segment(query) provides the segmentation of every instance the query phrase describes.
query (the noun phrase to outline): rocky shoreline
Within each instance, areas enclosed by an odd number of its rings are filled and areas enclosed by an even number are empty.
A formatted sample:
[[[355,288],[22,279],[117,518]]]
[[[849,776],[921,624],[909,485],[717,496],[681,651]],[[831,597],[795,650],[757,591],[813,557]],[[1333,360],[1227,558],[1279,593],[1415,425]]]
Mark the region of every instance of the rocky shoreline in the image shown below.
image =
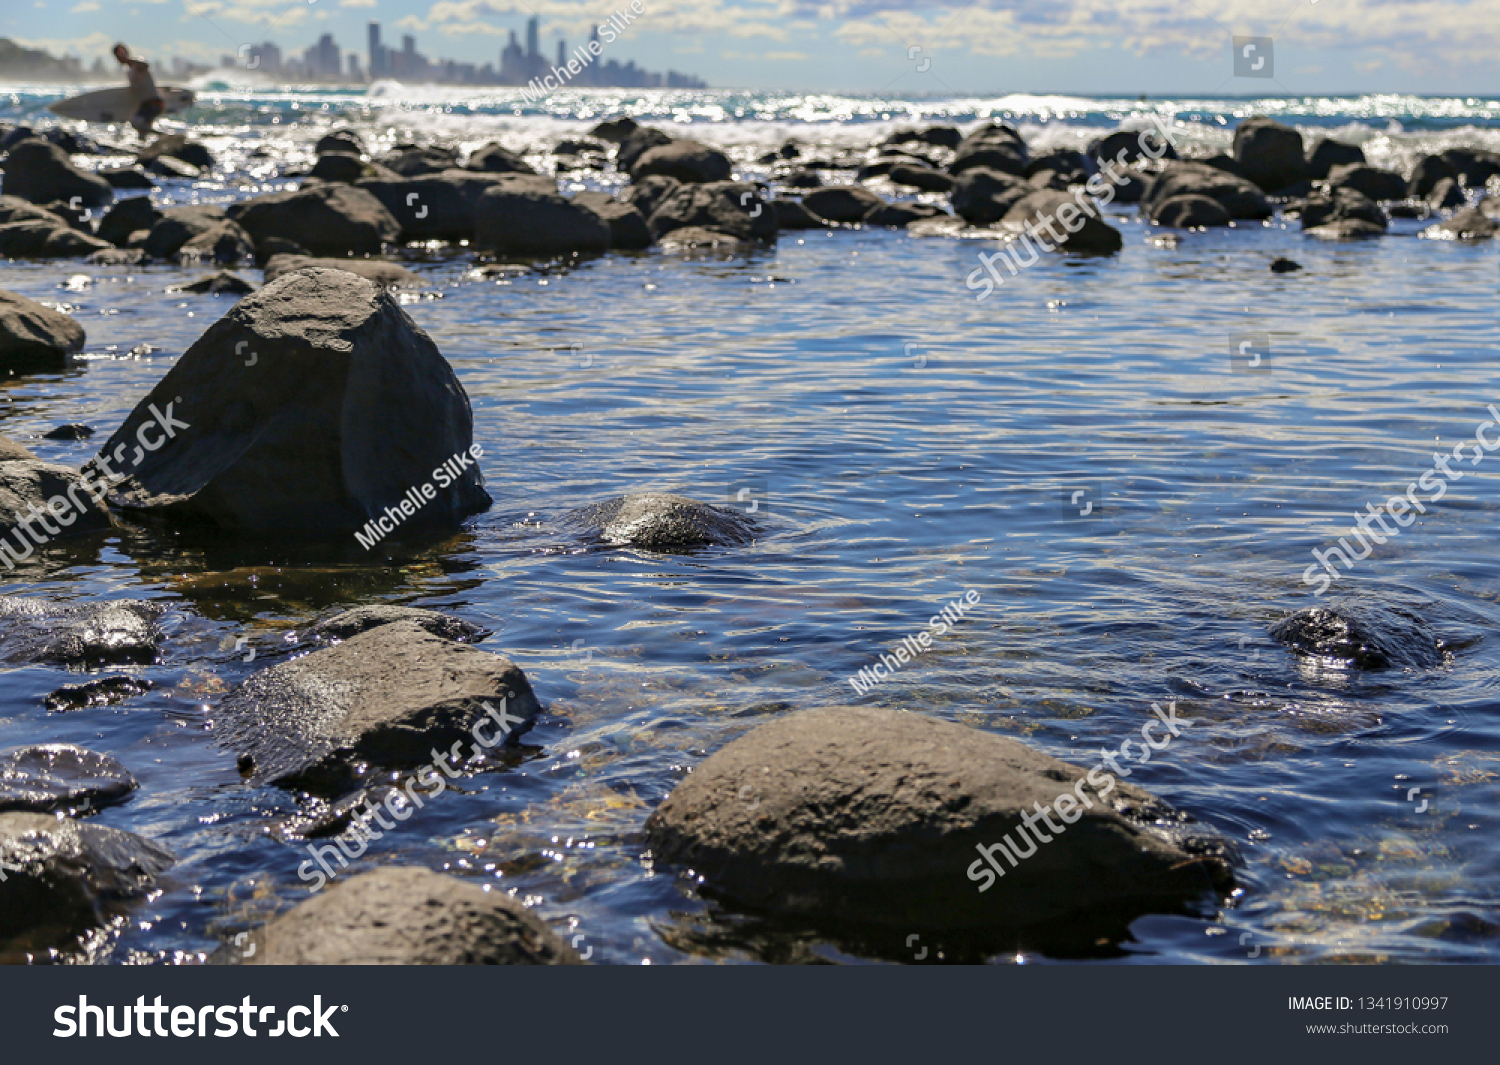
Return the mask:
[[[786,230],[887,226],[930,237],[1025,242],[1047,227],[1053,251],[1111,255],[1121,238],[1102,210],[1086,211],[1102,163],[1120,162],[1110,199],[1135,204],[1154,226],[1188,229],[1296,217],[1309,234],[1334,240],[1380,238],[1394,216],[1434,216],[1429,239],[1491,239],[1500,198],[1468,199],[1500,176],[1500,155],[1456,148],[1421,160],[1407,177],[1368,166],[1358,149],[1253,118],[1237,130],[1233,156],[1183,161],[1169,145],[1121,130],[1085,151],[1032,154],[1018,132],[1003,125],[915,130],[871,149],[858,174],[948,198],[948,204],[889,202],[859,183],[824,187],[816,161],[776,152],[786,167],[780,191],[737,180],[727,153],[622,120],[558,149],[558,167],[615,168],[631,180],[621,193],[561,196],[555,181],[496,143],[466,158],[429,144],[370,158],[353,133],[325,137],[301,189],[251,197],[225,208],[156,206],[118,192],[213,163],[201,145],[166,139],[131,167],[88,172],[48,138],[6,136],[0,254],[126,265],[152,260],[262,266],[259,288],[230,273],[203,279],[207,290],[245,295],[182,356],[81,470],[42,462],[15,441],[0,441],[0,521],[7,567],[24,575],[33,548],[138,522],[232,542],[284,538],[345,544],[420,485],[433,488],[399,525],[392,542],[438,536],[492,505],[480,471],[447,464],[474,446],[470,399],[438,347],[391,295],[410,275],[386,254],[410,241],[465,242],[486,261],[764,245]],[[664,867],[692,871],[705,893],[746,914],[836,931],[892,957],[886,938],[917,928],[978,953],[1019,933],[1056,943],[1148,913],[1215,914],[1241,893],[1233,844],[1154,795],[1118,779],[1111,785],[1022,743],[895,709],[830,706],[784,715],[709,755],[642,824],[642,848]],[[475,645],[487,635],[461,619],[427,611],[358,606],[329,618],[214,704],[215,739],[238,758],[244,780],[295,790],[324,835],[356,827],[390,797],[366,782],[373,768],[387,789],[437,797],[423,766],[464,744],[499,700],[523,727],[545,707],[518,665]],[[49,743],[0,753],[0,957],[63,947],[135,905],[170,875],[175,855],[151,839],[90,824],[89,816],[140,791],[129,766],[82,747]],[[384,869],[352,875],[255,931],[256,963],[574,963],[581,955],[515,900],[424,870]],[[80,606],[17,596],[0,600],[8,661],[86,667],[156,661],[166,640],[155,604],[120,601]],[[666,553],[738,550],[777,533],[773,524],[680,495],[631,492],[575,510],[561,523],[578,542]],[[1336,603],[1281,619],[1269,634],[1299,655],[1370,669],[1434,667],[1450,652],[1418,619]],[[0,291],[0,353],[14,374],[63,366],[86,342],[78,322],[31,299]],[[976,855],[1023,832],[1064,792],[1077,796],[1034,853],[976,887]],[[60,705],[129,698],[137,691],[100,680],[54,692]],[[80,209],[112,204],[95,226]],[[481,770],[451,759],[452,779]],[[1073,230],[1067,204],[1088,216]]]

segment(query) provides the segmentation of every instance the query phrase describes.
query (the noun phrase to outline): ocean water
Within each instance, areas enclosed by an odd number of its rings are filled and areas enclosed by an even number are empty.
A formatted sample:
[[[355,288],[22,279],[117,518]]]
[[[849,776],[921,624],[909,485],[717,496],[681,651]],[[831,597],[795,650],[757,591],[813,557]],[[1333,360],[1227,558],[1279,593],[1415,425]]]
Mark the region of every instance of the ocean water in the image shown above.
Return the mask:
[[[1149,915],[1086,956],[1100,963],[1494,962],[1500,954],[1500,645],[1495,530],[1500,454],[1468,466],[1443,499],[1317,599],[1301,574],[1366,508],[1402,491],[1500,405],[1494,365],[1500,248],[1418,239],[1423,223],[1397,219],[1382,240],[1324,244],[1281,219],[1165,239],[1127,208],[1109,208],[1125,247],[1111,258],[1047,257],[980,303],[964,282],[984,244],[867,230],[785,234],[777,246],[730,258],[624,253],[480,278],[466,248],[406,252],[425,285],[402,302],[452,363],[471,399],[493,508],[414,556],[349,560],[300,546],[226,551],[141,527],[58,545],[0,591],[59,599],[158,598],[170,606],[165,661],[138,669],[156,688],[117,706],[49,715],[43,695],[86,678],[36,666],[0,672],[0,746],[67,740],[115,755],[141,779],[140,792],[96,820],[153,837],[180,856],[163,889],[86,946],[91,961],[190,963],[305,896],[301,850],[269,831],[300,808],[295,794],[245,785],[212,729],[215,701],[255,669],[232,642],[268,649],[329,612],[369,602],[446,610],[495,630],[484,644],[521,664],[548,710],[517,755],[498,760],[375,844],[362,864],[422,864],[514,893],[599,962],[639,964],[869,958],[840,939],[747,925],[644,852],[643,820],[692,765],[757,724],[793,710],[843,701],[888,705],[992,730],[1087,766],[1139,728],[1154,703],[1172,702],[1194,725],[1130,778],[1235,840],[1245,857],[1241,893],[1213,916]],[[1419,98],[1120,100],[1022,96],[952,100],[681,92],[576,92],[523,108],[520,94],[379,85],[370,94],[202,85],[200,106],[180,124],[222,160],[210,178],[159,189],[162,202],[226,201],[284,185],[326,129],[350,124],[370,141],[506,142],[546,170],[545,147],[617,113],[672,126],[731,151],[742,175],[766,177],[752,159],[791,136],[813,151],[870,145],[901,124],[1009,119],[1037,149],[1162,117],[1187,149],[1226,147],[1236,120],[1255,112],[1362,143],[1372,162],[1399,168],[1441,146],[1500,146],[1500,100]],[[94,449],[38,437],[63,421],[94,425],[96,446],[232,300],[167,292],[205,271],[7,261],[0,286],[70,309],[89,331],[78,369],[5,381],[0,430],[50,460],[80,464]],[[675,556],[585,547],[555,523],[567,510],[626,491],[672,490],[722,504],[747,489],[765,529],[755,546]],[[1423,618],[1449,646],[1441,667],[1367,672],[1298,659],[1266,634],[1278,617],[1335,598],[1399,607]],[[970,589],[981,606],[920,659],[862,696],[847,679]],[[15,85],[0,93],[0,122],[35,121],[57,90]],[[995,961],[1050,961],[1062,954],[1024,941]],[[1246,335],[1267,353],[1259,373],[1230,357]],[[565,187],[615,187],[613,172],[565,178]],[[1270,274],[1277,255],[1301,262],[1301,273]]]

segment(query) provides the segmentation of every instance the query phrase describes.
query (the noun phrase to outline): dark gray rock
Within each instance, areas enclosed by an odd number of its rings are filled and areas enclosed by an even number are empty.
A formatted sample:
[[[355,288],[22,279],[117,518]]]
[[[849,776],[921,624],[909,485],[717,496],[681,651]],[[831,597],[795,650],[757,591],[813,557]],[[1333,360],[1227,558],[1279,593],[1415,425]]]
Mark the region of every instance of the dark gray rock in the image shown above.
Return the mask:
[[[889,179],[896,184],[937,192],[948,192],[954,187],[955,181],[951,175],[931,167],[918,164],[901,163],[892,166],[888,174]]]
[[[404,177],[413,177],[458,168],[459,164],[456,150],[447,147],[406,145],[398,147],[378,160],[381,165]]]
[[[106,247],[92,253],[84,259],[88,264],[115,267],[143,266],[150,258],[141,248],[126,248]]]
[[[334,182],[353,183],[365,177],[370,176],[373,169],[361,159],[359,154],[341,151],[329,151],[318,155],[317,161],[310,172],[310,176],[323,181]]]
[[[1274,209],[1262,191],[1246,179],[1200,162],[1175,162],[1170,164],[1154,179],[1146,196],[1141,200],[1142,208],[1149,214],[1159,202],[1178,195],[1204,195],[1219,202],[1233,219],[1262,219],[1272,216]]]
[[[1120,160],[1123,152],[1123,163],[1127,165],[1151,160],[1156,152],[1155,158],[1178,159],[1178,153],[1170,143],[1165,141],[1155,129],[1147,131],[1116,130],[1092,142],[1087,149],[1088,154],[1099,164]]]
[[[640,183],[627,186],[619,192],[618,197],[621,201],[635,206],[648,220],[665,197],[683,185],[674,178],[658,175],[645,177]]]
[[[40,461],[36,455],[19,443],[7,437],[0,436],[0,463],[18,461]]]
[[[51,712],[68,712],[118,703],[152,689],[154,685],[149,679],[122,674],[117,674],[74,685],[64,685],[50,693],[44,699],[45,706]]]
[[[531,257],[604,252],[610,247],[610,227],[597,214],[564,198],[556,192],[524,188],[495,187],[486,191],[480,199],[475,212],[474,242],[479,247],[500,253]]]
[[[327,269],[340,270],[365,279],[383,288],[415,288],[421,284],[419,276],[397,263],[375,259],[349,259],[325,258],[288,254],[276,254],[269,259],[264,268],[264,279],[268,282],[277,280],[290,273],[310,269]]]
[[[480,885],[425,870],[407,867],[378,869],[352,878],[302,903],[250,934],[244,944],[224,948],[214,956],[215,963],[269,965],[442,965],[583,964],[576,951],[522,904],[502,891],[487,891]]]
[[[197,180],[199,173],[199,168],[170,156],[162,155],[151,159],[142,164],[148,172],[164,178],[185,181]]]
[[[113,600],[76,603],[53,603],[38,598],[9,596],[0,598],[0,622],[4,623],[3,637],[0,641],[0,654],[6,661],[92,667],[113,663],[154,664],[160,657],[163,634],[156,621],[165,611],[159,602],[134,600]],[[0,477],[21,463],[7,463],[0,467]]]
[[[1314,194],[1305,202],[1299,215],[1303,230],[1322,230],[1323,236],[1360,236],[1372,232],[1376,234],[1385,232],[1388,225],[1387,217],[1377,204],[1361,193],[1350,187],[1335,187],[1327,193]]]
[[[973,226],[990,226],[1004,218],[1012,207],[1035,190],[1020,176],[984,167],[971,167],[960,174],[949,197],[954,213]]]
[[[1356,164],[1364,164],[1367,160],[1361,147],[1336,141],[1326,137],[1320,137],[1309,151],[1305,169],[1305,177],[1312,180],[1324,180],[1334,167]]]
[[[326,256],[379,255],[385,244],[396,241],[401,236],[401,227],[392,215],[375,196],[361,188],[329,183],[295,191],[268,194],[232,204],[228,209],[229,217],[244,229],[257,246],[270,237],[295,240],[314,255]]]
[[[313,267],[286,275],[242,299],[192,345],[116,431],[100,454],[112,454],[117,442],[133,443],[143,423],[174,421],[173,435],[132,467],[108,497],[113,504],[175,521],[206,522],[222,529],[265,536],[348,539],[408,498],[407,492],[431,483],[437,493],[398,527],[402,531],[448,529],[491,503],[477,465],[469,465],[447,484],[434,472],[457,453],[472,454],[472,411],[463,388],[429,336],[416,326],[389,293],[350,272]]]
[[[781,178],[781,184],[787,188],[799,188],[808,189],[821,187],[824,183],[817,171],[799,168],[791,171]],[[870,176],[862,173],[861,177]]]
[[[739,254],[754,248],[754,242],[746,240],[736,235],[712,228],[697,226],[689,226],[672,230],[661,238],[660,246],[663,250],[678,252],[688,252],[704,250],[728,252],[732,254]]]
[[[160,136],[137,154],[137,164],[147,165],[156,160],[165,157],[178,160],[200,170],[212,169],[215,161],[209,149],[200,143],[191,141],[181,134],[169,134]]]
[[[1282,619],[1271,627],[1270,636],[1300,655],[1352,665],[1369,670],[1392,668],[1418,670],[1439,667],[1446,661],[1444,642],[1416,615],[1404,609],[1349,602],[1324,607],[1304,608]]]
[[[181,291],[197,294],[230,295],[244,295],[254,291],[256,286],[230,272],[221,272],[182,286]]]
[[[487,630],[456,617],[429,610],[391,605],[368,605],[355,608],[318,622],[308,633],[312,638],[326,640],[345,640],[379,626],[399,622],[415,624],[434,635],[457,642],[475,642],[487,635]]]
[[[711,894],[752,910],[815,920],[926,931],[994,927],[1020,928],[1052,920],[1097,916],[1097,910],[1172,911],[1228,893],[1233,888],[1232,851],[1226,841],[1191,826],[1190,820],[1143,790],[1096,769],[1092,774],[1007,738],[897,710],[874,707],[833,707],[795,713],[755,729],[700,764],[649,817],[645,831],[656,863],[690,867]],[[1038,815],[1043,808],[1065,824],[1037,841],[1021,825],[1025,813],[1044,835]],[[993,848],[1007,840],[1031,857],[1015,862]],[[978,848],[987,847],[1004,875],[996,877]]]
[[[572,196],[572,202],[594,213],[610,228],[610,248],[621,250],[635,250],[647,247],[652,243],[652,235],[646,219],[634,205],[620,201],[606,193],[584,191]]]
[[[108,243],[63,224],[59,225],[39,219],[10,223],[0,227],[0,257],[50,259],[83,257],[111,247]]]
[[[1455,208],[1466,204],[1466,199],[1461,187],[1458,182],[1451,178],[1444,178],[1437,183],[1427,198],[1428,204],[1433,208],[1440,210]]]
[[[221,701],[214,712],[219,743],[238,753],[252,780],[337,792],[360,782],[360,763],[394,769],[426,766],[451,751],[451,764],[462,764],[479,746],[475,727],[488,720],[484,735],[514,741],[541,709],[523,672],[507,658],[439,636],[408,620],[379,625],[331,646],[257,672]]]
[[[0,196],[0,226],[16,222],[41,220],[56,226],[67,226],[67,220],[45,207],[14,196]]]
[[[809,211],[799,202],[794,200],[776,199],[771,203],[778,230],[801,230],[825,228],[825,223]]]
[[[142,249],[154,259],[172,259],[187,241],[215,231],[229,219],[224,208],[214,205],[188,205],[167,208],[149,228],[150,234]],[[130,243],[129,234],[125,243]]]
[[[776,240],[777,227],[775,216],[762,190],[750,183],[726,182],[679,184],[661,198],[648,220],[653,236],[662,239],[675,230],[691,227],[716,230],[744,241],[754,240],[769,242]]]
[[[255,249],[247,232],[234,222],[226,220],[212,227],[194,234],[177,249],[174,256],[182,266],[204,262],[226,265],[253,260],[255,256]]]
[[[97,230],[97,237],[122,248],[128,243],[132,235],[140,230],[150,230],[163,218],[162,213],[147,196],[137,196],[119,200],[102,217]]]
[[[1407,185],[1406,196],[1415,199],[1426,199],[1438,182],[1445,178],[1458,179],[1458,171],[1448,160],[1438,155],[1426,155],[1417,162]]]
[[[14,196],[36,203],[42,203],[58,200],[65,202],[77,197],[85,207],[100,207],[114,200],[114,188],[104,179],[76,168],[62,148],[37,138],[29,138],[13,144],[3,162],[4,178],[0,190],[7,196]]]
[[[94,435],[95,431],[92,427],[81,423],[67,423],[55,427],[42,435],[44,439],[73,441],[86,439]]]
[[[589,131],[589,136],[609,143],[620,144],[641,127],[634,120],[628,117],[622,117],[617,119],[607,120],[598,124]]]
[[[733,169],[730,159],[723,153],[693,140],[675,139],[668,143],[650,147],[636,158],[628,168],[633,182],[652,175],[669,176],[685,183],[701,183],[725,181],[731,178]]]
[[[1063,192],[1051,190],[1038,190],[1015,202],[998,225],[1013,232],[1022,232],[1029,225],[1037,229],[1049,243],[1054,243],[1055,234],[1063,238],[1058,249],[1072,253],[1107,254],[1119,251],[1124,244],[1121,232],[1102,219],[1097,209],[1081,210],[1073,197]],[[1044,228],[1049,219],[1053,223],[1050,231]],[[1067,232],[1069,225],[1076,226],[1076,232]]]
[[[1229,214],[1218,201],[1202,195],[1186,194],[1171,197],[1155,202],[1151,212],[1151,220],[1154,224],[1178,228],[1215,227],[1228,226],[1231,221]]]
[[[1023,172],[1023,176],[1029,178],[1044,170],[1050,171],[1059,176],[1066,186],[1084,184],[1091,177],[1098,173],[1099,169],[1094,159],[1084,153],[1070,149],[1056,148],[1032,158]]]
[[[826,222],[840,224],[852,224],[860,222],[869,214],[885,205],[885,200],[868,190],[856,185],[819,188],[802,196],[802,205],[815,216]]]
[[[904,228],[915,222],[934,217],[944,217],[948,214],[940,208],[930,204],[910,203],[885,204],[865,217],[864,225],[892,228]]]
[[[1484,188],[1490,179],[1500,175],[1500,153],[1484,149],[1462,148],[1452,148],[1444,151],[1440,156],[1455,170],[1459,185],[1469,188]]]
[[[954,159],[949,166],[949,171],[955,175],[972,167],[982,167],[1022,176],[1029,158],[1025,142],[1014,128],[1001,123],[992,123],[969,134],[957,147]]]
[[[18,294],[0,289],[0,368],[14,372],[56,369],[66,365],[70,355],[82,351],[86,338],[84,329],[71,317]]]
[[[1360,163],[1335,166],[1328,172],[1327,181],[1330,188],[1350,188],[1375,201],[1395,201],[1405,197],[1406,182],[1399,174]]]
[[[0,814],[0,866],[6,873],[0,884],[0,939],[27,936],[26,946],[61,945],[78,932],[100,925],[124,903],[148,893],[175,860],[171,852],[149,840],[131,833],[45,814],[15,812]]]
[[[671,143],[674,138],[657,128],[638,126],[630,132],[620,143],[615,155],[616,168],[622,172],[629,173],[633,168],[636,161],[647,151],[655,147]]]
[[[335,130],[321,137],[316,143],[314,150],[315,154],[321,155],[327,152],[342,152],[360,155],[365,154],[365,148],[362,141],[354,131],[346,130]]]
[[[491,142],[472,152],[465,164],[465,169],[493,173],[505,173],[536,174],[535,169],[525,162],[519,154],[505,148],[497,142]]]
[[[518,191],[531,190],[548,196],[557,194],[556,179],[528,173],[484,173],[461,169],[450,169],[410,178],[384,178],[361,180],[357,186],[373,194],[400,224],[402,241],[446,240],[451,241],[473,240],[475,231],[475,219],[481,197],[491,189]]]
[[[572,512],[564,519],[567,524],[586,529],[593,536],[607,543],[665,553],[683,552],[710,546],[737,546],[753,543],[758,528],[752,520],[737,510],[709,505],[687,497],[665,493],[644,493],[619,497]]]
[[[1233,144],[1233,155],[1247,179],[1266,192],[1279,190],[1305,178],[1307,168],[1302,137],[1298,131],[1263,116],[1253,116],[1236,127]]]
[[[1422,236],[1431,239],[1441,239],[1469,241],[1474,240],[1486,240],[1494,238],[1500,229],[1496,222],[1474,208],[1467,208],[1457,212],[1451,217],[1423,231]]]
[[[962,141],[962,133],[954,126],[932,126],[917,130],[903,130],[892,133],[881,143],[881,147],[904,144],[924,144],[949,149],[956,149]]]
[[[120,802],[139,786],[126,768],[113,758],[71,744],[48,743],[0,751],[0,812],[25,811],[36,813],[58,813],[74,816]]]
[[[1300,264],[1292,260],[1282,257],[1278,257],[1272,261],[1269,267],[1270,271],[1274,273],[1287,273],[1300,271],[1304,269]]]

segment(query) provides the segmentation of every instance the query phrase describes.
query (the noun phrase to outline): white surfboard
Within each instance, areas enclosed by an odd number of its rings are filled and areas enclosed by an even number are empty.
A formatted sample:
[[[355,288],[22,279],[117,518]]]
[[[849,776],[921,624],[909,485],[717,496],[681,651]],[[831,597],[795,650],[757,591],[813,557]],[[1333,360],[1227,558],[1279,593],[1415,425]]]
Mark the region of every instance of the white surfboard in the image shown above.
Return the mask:
[[[139,106],[135,96],[129,88],[124,86],[82,94],[50,105],[47,109],[62,117],[98,123],[114,123],[127,122],[135,113]],[[191,90],[177,87],[159,87],[157,91],[164,104],[164,114],[173,114],[185,110],[195,102],[195,95]]]

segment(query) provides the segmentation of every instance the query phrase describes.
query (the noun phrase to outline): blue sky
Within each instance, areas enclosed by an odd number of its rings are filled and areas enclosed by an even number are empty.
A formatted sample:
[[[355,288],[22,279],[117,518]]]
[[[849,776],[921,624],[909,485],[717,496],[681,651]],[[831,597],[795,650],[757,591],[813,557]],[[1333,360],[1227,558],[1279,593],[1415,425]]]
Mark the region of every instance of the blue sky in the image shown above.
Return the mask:
[[[698,75],[715,87],[906,93],[1078,92],[1122,95],[1379,92],[1500,96],[1500,76],[1493,58],[1500,50],[1500,0],[1022,0],[1009,4],[986,0],[937,7],[883,0],[644,0],[645,12],[608,51],[609,56]],[[388,40],[410,31],[427,56],[494,63],[512,28],[520,33],[532,12],[542,18],[544,48],[550,55],[559,34],[576,43],[626,0],[6,0],[0,34],[57,53],[70,50],[89,61],[123,39],[152,57],[178,54],[207,63],[268,36],[285,50],[299,51],[323,32],[332,32],[344,51],[363,51],[366,21],[379,19]],[[1231,37],[1236,34],[1273,37],[1275,80],[1233,76]]]

